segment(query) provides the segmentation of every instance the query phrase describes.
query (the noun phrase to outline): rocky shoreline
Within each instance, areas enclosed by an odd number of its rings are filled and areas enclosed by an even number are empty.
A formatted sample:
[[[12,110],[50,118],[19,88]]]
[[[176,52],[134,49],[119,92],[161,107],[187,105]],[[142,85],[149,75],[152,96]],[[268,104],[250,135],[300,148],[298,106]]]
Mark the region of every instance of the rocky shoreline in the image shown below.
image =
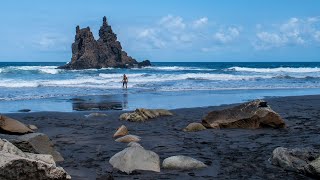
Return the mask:
[[[268,128],[249,129],[229,128],[207,129],[201,125],[201,120],[205,119],[209,112],[235,107],[237,105],[229,105],[213,107],[169,110],[174,115],[161,116],[161,113],[139,110],[136,115],[128,113],[122,116],[123,120],[118,119],[125,111],[108,111],[91,114],[91,112],[76,112],[72,113],[50,112],[21,113],[5,114],[15,119],[25,124],[33,124],[38,127],[37,133],[44,133],[51,139],[56,151],[60,152],[65,161],[56,162],[58,166],[62,166],[73,179],[155,179],[163,178],[170,179],[230,179],[272,179],[276,178],[295,179],[307,179],[312,177],[301,171],[296,171],[277,164],[280,156],[276,156],[286,151],[273,151],[279,147],[287,148],[288,152],[295,148],[301,149],[306,148],[320,150],[318,133],[320,128],[319,121],[320,96],[303,96],[299,97],[292,97],[276,98],[267,100],[270,107],[279,114],[286,124],[284,129],[282,124],[280,129]],[[116,139],[128,133],[139,137],[139,146],[158,154],[161,162],[166,162],[164,166],[171,166],[173,160],[193,162],[189,157],[204,163],[205,168],[184,170],[180,169],[161,168],[161,172],[144,171],[138,170],[128,174],[113,168],[109,161],[114,155],[129,147],[124,143],[117,142],[113,136],[118,127],[122,127],[121,133],[119,132]],[[307,171],[311,166],[316,167],[316,163],[310,163],[310,158],[306,164],[300,163],[301,167]],[[141,117],[152,117],[149,121]],[[300,156],[291,153],[295,159]],[[194,127],[198,128],[202,131],[194,131]],[[132,122],[134,118],[141,122]],[[161,117],[156,117],[157,113]]]

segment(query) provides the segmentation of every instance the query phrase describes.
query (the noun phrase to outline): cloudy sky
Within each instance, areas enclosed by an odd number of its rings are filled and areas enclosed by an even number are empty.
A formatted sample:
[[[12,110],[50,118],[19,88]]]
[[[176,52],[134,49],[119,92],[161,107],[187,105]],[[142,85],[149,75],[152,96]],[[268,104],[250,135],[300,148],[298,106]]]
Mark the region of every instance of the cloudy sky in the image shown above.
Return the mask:
[[[241,0],[225,0],[221,1],[215,0],[101,0],[90,1],[86,0],[30,0],[26,1],[12,0],[2,0],[0,8],[1,25],[0,30],[0,61],[55,61],[68,62],[71,57],[71,45],[74,38],[76,25],[83,27],[90,26],[97,40],[98,32],[104,15],[107,17],[123,47],[130,55],[137,59],[149,59],[153,61],[191,61],[195,62],[206,61],[218,62],[223,61],[320,61],[320,0],[267,0],[263,1]]]

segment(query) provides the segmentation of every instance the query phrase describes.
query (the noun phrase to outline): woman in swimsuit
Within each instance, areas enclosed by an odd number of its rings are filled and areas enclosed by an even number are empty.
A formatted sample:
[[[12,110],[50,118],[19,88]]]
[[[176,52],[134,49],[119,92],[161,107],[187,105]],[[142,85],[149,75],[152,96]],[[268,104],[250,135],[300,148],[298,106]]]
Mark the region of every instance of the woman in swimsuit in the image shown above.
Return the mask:
[[[127,89],[128,78],[124,73],[123,77],[123,81],[122,79],[123,85],[123,89],[125,87]]]

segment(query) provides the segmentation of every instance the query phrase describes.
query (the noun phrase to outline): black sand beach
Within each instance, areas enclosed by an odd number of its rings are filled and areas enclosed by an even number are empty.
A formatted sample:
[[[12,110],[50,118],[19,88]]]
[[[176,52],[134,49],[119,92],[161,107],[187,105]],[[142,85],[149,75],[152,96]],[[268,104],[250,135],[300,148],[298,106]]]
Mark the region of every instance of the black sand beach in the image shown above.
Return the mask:
[[[320,149],[320,119],[320,95],[308,96],[273,98],[267,99],[269,105],[284,118],[288,128],[282,129],[258,129],[254,130],[240,129],[210,129],[198,132],[183,132],[182,129],[192,122],[199,122],[209,111],[234,106],[228,105],[214,107],[179,109],[172,110],[174,117],[162,117],[142,123],[119,121],[119,115],[125,111],[104,111],[108,117],[87,118],[84,116],[93,112],[74,112],[70,113],[52,112],[16,113],[7,115],[27,124],[34,124],[40,129],[36,132],[46,133],[54,142],[58,151],[63,155],[65,161],[57,164],[65,168],[74,180],[87,179],[107,179],[112,176],[116,179],[307,179],[309,178],[294,172],[288,172],[278,167],[272,165],[267,161],[275,148],[281,146],[290,148],[299,147],[311,147]],[[115,142],[112,136],[118,127],[123,124],[127,126],[130,133],[142,137],[140,144],[146,149],[154,151],[159,155],[161,160],[173,155],[186,155],[202,161],[209,166],[205,169],[185,171],[161,169],[161,173],[139,171],[129,175],[113,170],[108,161],[113,155],[126,147],[126,143]]]

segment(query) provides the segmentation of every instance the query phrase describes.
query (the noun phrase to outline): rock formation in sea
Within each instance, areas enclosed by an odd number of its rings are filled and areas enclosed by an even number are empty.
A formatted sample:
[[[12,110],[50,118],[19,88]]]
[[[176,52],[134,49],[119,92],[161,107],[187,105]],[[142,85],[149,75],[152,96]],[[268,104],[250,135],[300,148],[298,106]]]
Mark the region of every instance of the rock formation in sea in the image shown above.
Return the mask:
[[[64,69],[80,69],[103,68],[111,67],[122,68],[141,67],[146,66],[150,66],[151,64],[149,60],[138,62],[130,56],[128,56],[126,52],[122,50],[122,47],[120,43],[117,39],[117,35],[113,32],[111,27],[108,23],[106,17],[103,17],[103,23],[99,31],[99,39],[95,40],[93,35],[89,27],[83,28],[81,30],[79,26],[76,27],[75,41],[72,45],[72,55],[71,62],[63,66],[58,67]]]

